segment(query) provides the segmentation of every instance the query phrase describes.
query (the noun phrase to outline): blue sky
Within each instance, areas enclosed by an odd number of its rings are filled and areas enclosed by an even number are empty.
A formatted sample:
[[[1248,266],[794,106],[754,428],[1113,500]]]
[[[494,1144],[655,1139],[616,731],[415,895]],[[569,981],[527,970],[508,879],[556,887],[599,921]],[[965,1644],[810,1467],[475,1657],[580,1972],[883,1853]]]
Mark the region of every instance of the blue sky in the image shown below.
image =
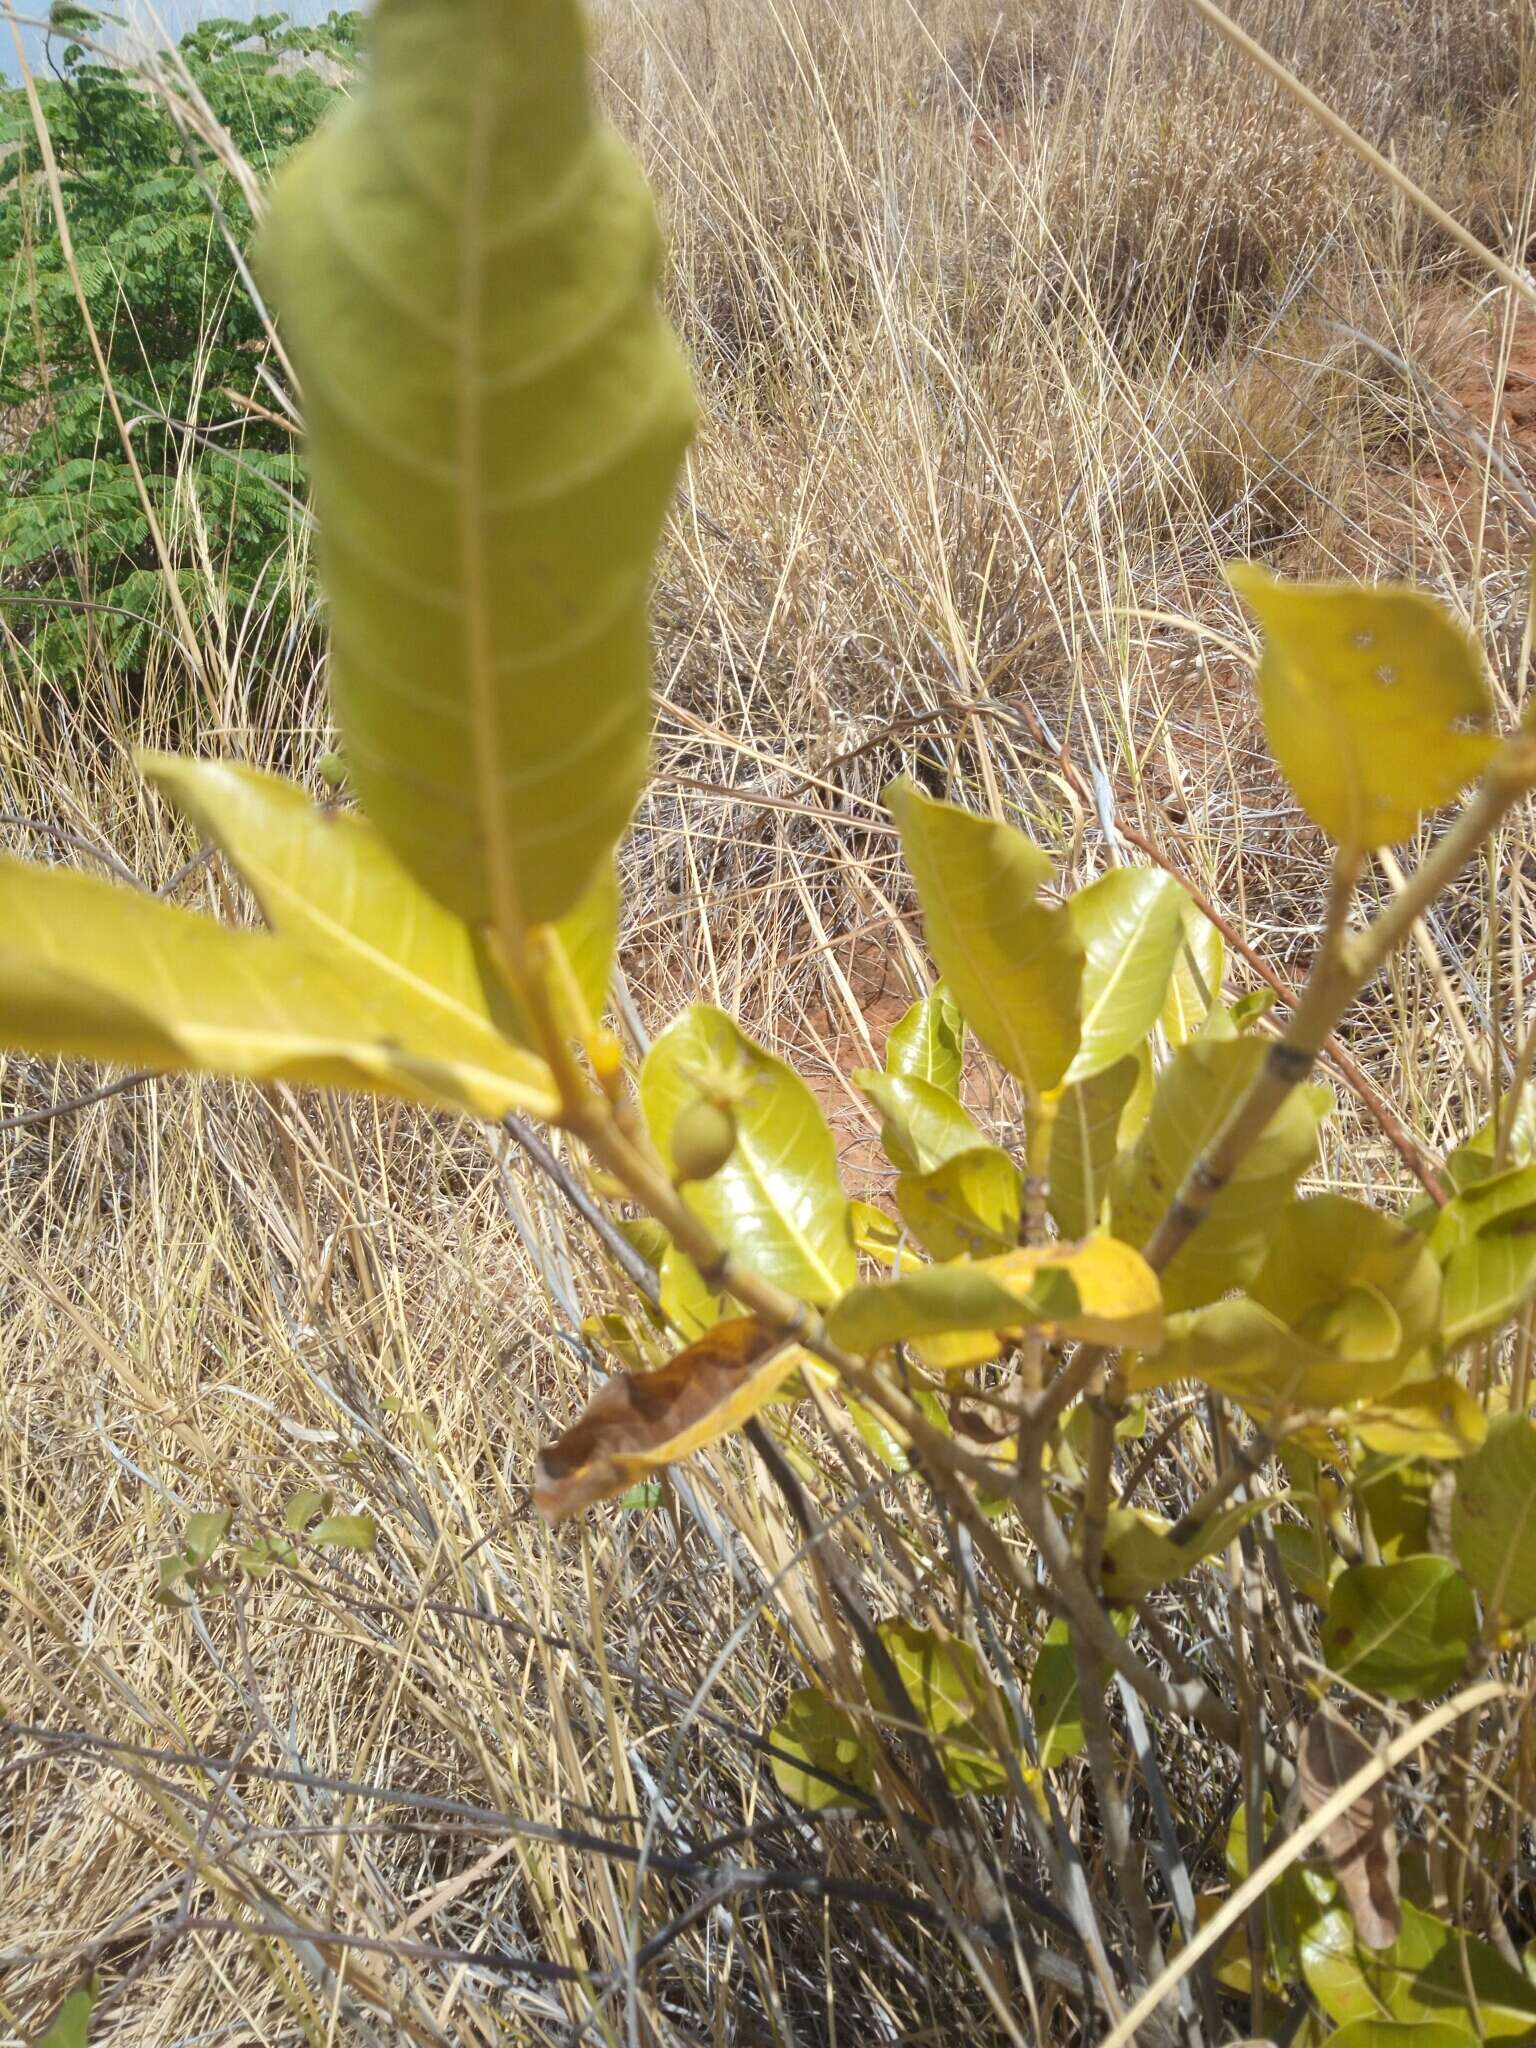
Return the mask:
[[[135,22],[146,35],[168,34],[172,39],[204,17],[247,18],[258,13],[284,11],[298,21],[316,21],[347,0],[285,0],[213,0],[165,0],[153,9],[137,5],[114,5],[112,0],[102,0],[103,5]],[[0,75],[13,80],[19,75],[10,25],[0,20]],[[22,34],[30,62],[40,71],[48,69],[45,55],[46,31],[23,25]],[[15,0],[18,17],[46,17],[48,0]],[[67,39],[56,35],[52,38],[56,52],[62,49]],[[162,26],[158,32],[154,26],[157,20]]]

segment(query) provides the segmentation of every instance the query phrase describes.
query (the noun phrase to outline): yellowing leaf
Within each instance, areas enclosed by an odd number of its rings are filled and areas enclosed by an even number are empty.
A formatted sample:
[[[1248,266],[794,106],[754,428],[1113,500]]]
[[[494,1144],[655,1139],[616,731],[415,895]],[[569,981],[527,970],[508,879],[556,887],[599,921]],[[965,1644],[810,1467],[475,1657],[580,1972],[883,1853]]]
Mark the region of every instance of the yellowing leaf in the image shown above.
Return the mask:
[[[1064,1079],[1070,1084],[1083,1082],[1111,1067],[1140,1044],[1158,1021],[1183,936],[1187,894],[1173,877],[1156,868],[1114,868],[1070,898],[1067,908],[1085,955],[1082,979],[1080,1041]]]
[[[682,1199],[745,1264],[789,1293],[822,1305],[838,1297],[854,1280],[857,1268],[849,1206],[838,1181],[835,1144],[813,1094],[797,1075],[745,1035],[723,1011],[699,1004],[685,1012],[652,1046],[641,1071],[640,1098],[650,1132],[668,1170],[672,1171],[671,1134],[681,1108],[698,1095],[697,1073],[719,1067],[736,1076],[743,1090],[734,1105],[738,1141],[727,1163],[708,1180],[686,1185]]]
[[[1477,1619],[1470,1586],[1448,1561],[1436,1556],[1415,1556],[1387,1565],[1350,1567],[1333,1584],[1321,1640],[1328,1668],[1355,1687],[1396,1700],[1416,1700],[1444,1691],[1461,1676],[1477,1633]]]
[[[794,1690],[784,1713],[768,1737],[776,1754],[770,1756],[771,1771],[782,1794],[810,1811],[869,1806],[875,1783],[874,1752],[870,1737],[849,1714],[814,1687]]]
[[[741,1427],[766,1404],[801,1363],[805,1353],[750,1316],[721,1322],[656,1371],[614,1377],[592,1398],[579,1421],[540,1453],[535,1476],[534,1503],[553,1522],[616,1494]]]
[[[835,1342],[852,1351],[871,1354],[892,1344],[959,1331],[1014,1331],[1040,1325],[1049,1334],[1111,1345],[1155,1346],[1162,1326],[1157,1281],[1138,1254],[1113,1239],[1097,1236],[1078,1245],[1019,1248],[980,1262],[927,1266],[889,1281],[855,1287],[831,1311],[827,1324]]]
[[[1160,1587],[1182,1578],[1202,1560],[1220,1553],[1251,1520],[1284,1497],[1278,1495],[1226,1504],[1210,1515],[1184,1540],[1175,1542],[1169,1532],[1174,1525],[1163,1518],[1138,1510],[1116,1507],[1108,1511],[1100,1574],[1106,1595],[1111,1601],[1136,1601]]]
[[[901,1174],[895,1188],[897,1209],[911,1234],[932,1256],[942,1259],[982,1256],[1015,1245],[1019,1235],[1022,1192],[1018,1172],[1009,1156],[998,1147],[980,1144],[954,1155],[926,1174]]]
[[[1270,747],[1308,816],[1341,844],[1369,849],[1410,836],[1422,814],[1446,804],[1481,771],[1492,750],[1491,705],[1479,652],[1465,632],[1430,598],[1410,588],[1283,584],[1252,563],[1229,571],[1233,586],[1257,614],[1266,638],[1258,688]]]
[[[309,1533],[310,1540],[323,1546],[359,1551],[371,1551],[377,1543],[377,1525],[372,1516],[360,1513],[345,1513],[327,1516],[317,1523]]]
[[[285,937],[229,929],[192,913],[82,874],[0,859],[0,1042],[27,1050],[184,1071],[198,1070],[257,1080],[283,1080],[384,1093],[493,1119],[517,1109],[548,1117],[559,1106],[547,1066],[532,1054],[477,1028],[450,1029],[437,1005],[426,1009],[385,982],[366,984]]]
[[[1220,1003],[1225,951],[1222,935],[1214,923],[1186,896],[1182,908],[1182,935],[1160,1020],[1169,1045],[1175,1050],[1198,1035],[1212,1009]]]
[[[142,762],[146,774],[226,853],[255,895],[271,928],[344,967],[363,986],[377,983],[409,1002],[451,1039],[488,1040],[524,1036],[514,1009],[486,961],[482,944],[468,926],[420,888],[364,817],[318,806],[295,784],[238,764],[150,754]],[[617,924],[617,890],[611,866],[605,865],[595,884],[556,930],[589,1012],[596,1018],[604,1007]]]
[[[1493,1421],[1482,1449],[1458,1466],[1451,1519],[1451,1541],[1458,1561],[1481,1596],[1489,1615],[1519,1624],[1536,1614],[1536,1425],[1524,1414],[1508,1414]]]
[[[1479,1449],[1487,1437],[1489,1423],[1481,1407],[1458,1381],[1448,1375],[1424,1380],[1411,1380],[1350,1414],[1350,1428],[1370,1450],[1389,1456],[1444,1460],[1464,1459]]]
[[[1050,859],[1013,828],[923,796],[913,784],[898,781],[886,793],[923,910],[927,943],[962,1014],[995,1058],[1021,1081],[1029,1098],[1037,1100],[1060,1083],[1078,1047],[1083,968],[1083,947],[1067,911],[1042,905],[1037,894],[1052,873]]]
[[[902,1241],[902,1228],[872,1204],[855,1199],[850,1205],[853,1232],[857,1250],[888,1267],[896,1261]]]
[[[557,920],[575,905],[625,825],[645,774],[649,722],[646,608],[651,556],[693,418],[686,373],[654,302],[658,243],[644,178],[593,106],[575,0],[522,0],[468,47],[462,7],[388,5],[370,18],[370,59],[352,96],[282,171],[257,249],[257,267],[282,320],[302,384],[331,629],[331,682],[350,768],[372,821],[423,886],[462,917],[513,927]]]
[[[1114,1234],[1137,1246],[1145,1245],[1194,1164],[1248,1088],[1266,1056],[1266,1046],[1252,1039],[1202,1039],[1180,1048],[1158,1080],[1149,1117],[1133,1149],[1120,1157],[1111,1176],[1111,1217]],[[1275,1217],[1290,1203],[1296,1178],[1310,1166],[1316,1154],[1318,1126],[1333,1099],[1324,1087],[1295,1089],[1210,1204],[1205,1220],[1170,1262],[1162,1275],[1165,1304],[1174,1311],[1214,1300],[1251,1280],[1263,1263]]]
[[[927,1082],[953,1095],[959,1092],[963,1061],[964,1022],[948,989],[941,982],[929,995],[913,1005],[889,1033],[886,1050],[886,1072],[892,1076],[908,1077]]]
[[[1048,1196],[1048,1209],[1062,1235],[1069,1239],[1085,1236],[1102,1222],[1122,1118],[1142,1072],[1135,1057],[1125,1057],[1087,1081],[1063,1089],[1052,1122]]]
[[[854,1072],[851,1078],[882,1114],[882,1145],[893,1165],[903,1174],[928,1174],[958,1154],[980,1146],[984,1143],[976,1125],[954,1096],[936,1084],[911,1076],[893,1076],[866,1069]]]

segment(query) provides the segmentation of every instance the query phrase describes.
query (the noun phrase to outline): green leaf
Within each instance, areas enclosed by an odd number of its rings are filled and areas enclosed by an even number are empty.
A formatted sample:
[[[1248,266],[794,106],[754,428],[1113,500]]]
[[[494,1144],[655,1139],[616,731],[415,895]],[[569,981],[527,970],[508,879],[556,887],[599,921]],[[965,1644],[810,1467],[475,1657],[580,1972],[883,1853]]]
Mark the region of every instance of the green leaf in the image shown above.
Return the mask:
[[[887,1042],[885,1063],[887,1074],[924,1081],[952,1095],[958,1094],[962,1074],[964,1025],[960,1012],[944,983],[939,983],[930,995],[914,1004],[891,1030]]]
[[[419,887],[368,822],[356,813],[318,808],[296,784],[237,764],[150,753],[142,758],[143,770],[231,860],[256,897],[270,927],[341,964],[364,985],[379,984],[452,1041],[463,1040],[494,1062],[502,1036],[526,1037],[513,1005],[486,962],[484,947],[472,930]],[[555,930],[586,1007],[595,1019],[604,1008],[617,930],[617,888],[611,864],[604,864],[594,884]]]
[[[1342,1196],[1323,1195],[1289,1205],[1272,1227],[1270,1248],[1247,1297],[1228,1299],[1171,1319],[1163,1351],[1134,1371],[1135,1385],[1149,1387],[1190,1377],[1259,1409],[1346,1406],[1373,1399],[1386,1400],[1437,1327],[1440,1274],[1420,1235],[1393,1218]]]
[[[945,1161],[928,1174],[901,1174],[895,1188],[896,1206],[910,1233],[932,1256],[942,1259],[984,1256],[1016,1245],[1019,1234],[1022,1194],[1018,1172],[1009,1156],[996,1146],[980,1144]]]
[[[869,1355],[895,1343],[962,1330],[1007,1331],[1039,1324],[1055,1335],[1114,1345],[1156,1344],[1161,1325],[1157,1281],[1138,1254],[1108,1237],[1093,1237],[1080,1244],[1021,1248],[982,1262],[927,1266],[884,1282],[857,1285],[829,1312],[828,1329],[836,1344]]]
[[[1356,2021],[1387,2020],[1406,2024],[1437,2022],[1436,2033],[1460,2026],[1463,2040],[1527,2037],[1536,2031],[1536,1989],[1489,1944],[1404,1901],[1402,1932],[1390,1948],[1374,1952],[1357,1943],[1349,1915],[1340,1907],[1320,1917],[1302,1938],[1302,1964],[1309,1989],[1331,2018],[1345,2025]],[[1439,2043],[1413,2041],[1400,2048],[1439,2048]],[[1476,2002],[1475,2020],[1469,2005],[1469,1983]]]
[[[1310,1167],[1316,1155],[1319,1124],[1333,1102],[1327,1088],[1313,1086],[1294,1089],[1210,1205],[1205,1220],[1162,1273],[1165,1304],[1171,1311],[1198,1306],[1249,1282],[1262,1266],[1276,1216],[1291,1202],[1296,1178]],[[1194,1164],[1248,1088],[1268,1054],[1266,1046],[1255,1039],[1198,1040],[1180,1048],[1158,1080],[1148,1121],[1133,1149],[1118,1161],[1111,1178],[1111,1220],[1116,1235],[1144,1247]]]
[[[1430,1469],[1400,1458],[1375,1454],[1363,1460],[1355,1478],[1355,1492],[1367,1516],[1384,1563],[1430,1552],[1430,1504],[1434,1475]]]
[[[956,1155],[980,1147],[984,1142],[976,1125],[952,1094],[933,1083],[910,1076],[892,1076],[863,1068],[850,1077],[882,1114],[881,1143],[888,1157],[901,1173],[920,1176],[930,1173]]]
[[[898,1617],[881,1623],[877,1631],[922,1724],[935,1739],[946,1778],[956,1792],[991,1792],[1005,1788],[1010,1778],[986,1730],[995,1723],[1012,1726],[1003,1696],[984,1671],[980,1658],[970,1644]],[[861,1667],[865,1689],[875,1711],[896,1718],[899,1710],[888,1700],[871,1660],[866,1656]]]
[[[715,1324],[735,1312],[730,1297],[709,1290],[694,1264],[674,1244],[668,1243],[663,1256],[659,1274],[661,1307],[666,1319],[688,1342],[700,1336]]]
[[[1496,743],[1490,729],[1491,703],[1477,646],[1437,603],[1414,589],[1347,584],[1287,585],[1252,563],[1230,569],[1230,583],[1258,615],[1266,640],[1257,683],[1270,747],[1308,816],[1342,845],[1369,849],[1408,838],[1423,813],[1446,804],[1480,772]]]
[[[377,1524],[372,1516],[360,1513],[346,1513],[326,1516],[309,1531],[310,1540],[319,1545],[358,1551],[371,1551],[377,1543]]]
[[[1527,1164],[1493,1174],[1480,1166],[1459,1193],[1432,1219],[1428,1242],[1445,1269],[1440,1321],[1441,1340],[1454,1347],[1507,1323],[1536,1293],[1536,1165]],[[1470,1164],[1481,1156],[1469,1150],[1455,1156]]]
[[[33,2048],[87,2048],[90,2021],[96,1998],[96,1983],[94,1977],[88,1985],[78,1988],[66,1996],[47,2029],[34,2039]]]
[[[291,1533],[303,1533],[314,1520],[328,1512],[332,1496],[328,1489],[306,1488],[293,1495],[286,1504],[283,1513],[283,1527]]]
[[[1536,1615],[1536,1426],[1524,1414],[1509,1414],[1494,1420],[1482,1448],[1458,1467],[1451,1519],[1451,1540],[1458,1562],[1483,1600],[1489,1616],[1518,1624]]]
[[[670,1135],[680,1109],[697,1095],[697,1072],[723,1068],[738,1077],[743,1091],[734,1105],[739,1139],[727,1163],[707,1181],[687,1184],[682,1199],[739,1259],[789,1293],[822,1305],[836,1299],[855,1281],[857,1268],[849,1204],[839,1185],[835,1144],[810,1089],[790,1069],[748,1038],[723,1011],[701,1005],[690,1008],[654,1043],[641,1071],[640,1096],[650,1133],[670,1173]]]
[[[559,1104],[545,1062],[485,1031],[448,1031],[437,1008],[423,1009],[381,981],[360,985],[356,976],[285,937],[237,930],[90,876],[0,858],[0,1043],[48,1055],[71,1055],[139,1066],[361,1089],[497,1119],[515,1109],[551,1116]]]
[[[866,1806],[875,1786],[874,1753],[869,1736],[849,1714],[813,1687],[794,1690],[783,1715],[768,1736],[775,1750],[789,1753],[787,1758],[776,1754],[770,1758],[772,1773],[780,1791],[799,1806],[813,1811]]]
[[[1467,2028],[1445,2020],[1398,2022],[1371,2017],[1351,2021],[1328,2035],[1324,2048],[1465,2048],[1478,2037]]]
[[[211,1560],[228,1534],[233,1518],[230,1509],[195,1513],[190,1516],[185,1527],[182,1553],[188,1565],[195,1570],[205,1567]]]
[[[1116,1156],[1121,1120],[1141,1074],[1137,1059],[1127,1056],[1085,1082],[1067,1087],[1061,1092],[1052,1127],[1049,1167],[1048,1209],[1062,1235],[1072,1240],[1086,1235],[1100,1224],[1108,1193],[1110,1172]]]
[[[1182,935],[1160,1020],[1170,1047],[1175,1050],[1198,1035],[1212,1009],[1219,1005],[1226,952],[1221,934],[1215,924],[1186,896],[1182,906]]]
[[[1048,1771],[1081,1753],[1086,1746],[1075,1656],[1066,1619],[1055,1619],[1047,1629],[1031,1675],[1029,1699],[1040,1768]],[[1112,1618],[1121,1636],[1127,1635],[1134,1618],[1131,1609],[1114,1611]]]
[[[1111,1067],[1141,1043],[1158,1022],[1183,938],[1187,894],[1173,877],[1156,868],[1117,868],[1070,897],[1067,909],[1085,954],[1082,976],[1080,1042],[1065,1076],[1068,1083],[1081,1083]]]
[[[1488,1420],[1481,1406],[1457,1380],[1447,1375],[1424,1380],[1412,1379],[1350,1414],[1350,1427],[1368,1449],[1385,1455],[1453,1461],[1468,1457],[1482,1446],[1488,1434]]]
[[[1053,872],[1049,858],[1013,828],[923,796],[911,782],[897,782],[886,793],[923,910],[927,943],[961,1012],[994,1057],[1021,1082],[1029,1099],[1037,1101],[1061,1082],[1078,1048],[1083,971],[1083,948],[1068,911],[1042,905],[1037,893]]]
[[[649,714],[646,610],[651,558],[693,417],[685,369],[654,302],[659,243],[642,174],[593,106],[575,0],[527,0],[484,26],[466,63],[467,16],[460,6],[387,6],[371,18],[371,59],[348,102],[282,170],[256,250],[258,271],[281,317],[302,386],[331,630],[331,683],[350,767],[372,822],[423,886],[462,917],[514,931],[570,912],[626,824],[646,771]]]
[[[1326,1663],[1338,1677],[1363,1690],[1397,1700],[1417,1700],[1443,1691],[1461,1677],[1477,1633],[1477,1618],[1470,1586],[1446,1559],[1425,1554],[1378,1566],[1354,1566],[1343,1572],[1333,1586],[1321,1639]]]
[[[1249,1522],[1284,1497],[1275,1495],[1227,1504],[1205,1518],[1185,1541],[1174,1542],[1168,1532],[1174,1525],[1163,1518],[1138,1510],[1114,1507],[1108,1511],[1100,1574],[1110,1600],[1134,1602],[1160,1587],[1180,1579],[1204,1559],[1218,1555]]]

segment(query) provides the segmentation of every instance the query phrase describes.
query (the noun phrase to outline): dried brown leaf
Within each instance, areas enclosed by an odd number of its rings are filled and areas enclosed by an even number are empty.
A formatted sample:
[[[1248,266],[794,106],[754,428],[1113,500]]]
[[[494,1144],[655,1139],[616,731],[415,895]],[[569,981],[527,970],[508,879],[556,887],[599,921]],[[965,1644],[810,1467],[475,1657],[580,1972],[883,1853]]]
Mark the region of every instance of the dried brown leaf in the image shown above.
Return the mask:
[[[1389,1948],[1401,1932],[1398,1843],[1386,1786],[1378,1782],[1337,1816],[1320,1837],[1354,1921],[1357,1939],[1369,1949]],[[1299,1755],[1301,1794],[1308,1813],[1317,1813],[1374,1754],[1363,1738],[1336,1713],[1324,1705],[1304,1728]]]
[[[554,1522],[621,1492],[665,1466],[744,1425],[774,1394],[805,1357],[804,1351],[753,1317],[722,1321],[656,1371],[616,1376],[601,1388],[574,1426],[542,1450],[536,1468],[534,1499],[541,1512]]]

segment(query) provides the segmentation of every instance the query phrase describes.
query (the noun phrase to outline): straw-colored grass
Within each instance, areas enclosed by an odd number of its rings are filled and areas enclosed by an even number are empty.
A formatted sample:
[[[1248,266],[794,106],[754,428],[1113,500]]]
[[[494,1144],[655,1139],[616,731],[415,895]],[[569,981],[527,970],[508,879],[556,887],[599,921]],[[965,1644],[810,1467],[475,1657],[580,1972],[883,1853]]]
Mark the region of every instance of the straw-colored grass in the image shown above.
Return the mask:
[[[786,1568],[798,1539],[739,1444],[690,1466],[659,1510],[601,1513],[552,1535],[530,1509],[532,1459],[594,1384],[581,1318],[622,1299],[580,1223],[505,1141],[439,1117],[275,1090],[155,1080],[53,1121],[0,1126],[0,2040],[25,2040],[83,1974],[102,1978],[102,2037],[125,2043],[445,2040],[750,2044],[1011,2038],[985,1988],[997,1960],[879,1892],[851,1900],[763,1887],[771,1866],[900,1892],[912,1865],[878,1829],[809,1828],[780,1800],[755,1745],[795,1678],[791,1643],[825,1641],[816,1576]],[[1508,717],[1522,703],[1536,460],[1517,402],[1536,372],[1536,331],[1472,263],[1171,0],[611,0],[597,42],[607,95],[655,177],[671,235],[670,296],[697,365],[704,417],[660,575],[657,770],[627,857],[626,983],[636,1031],[700,997],[731,1006],[813,1077],[863,1186],[879,1169],[847,1070],[868,1061],[910,990],[916,927],[877,793],[902,765],[951,795],[1009,806],[1082,879],[1111,858],[1111,829],[1151,838],[1288,976],[1304,968],[1319,913],[1324,853],[1267,763],[1245,673],[1251,641],[1221,564],[1251,553],[1293,573],[1415,576],[1483,633]],[[130,749],[173,742],[312,773],[330,739],[315,648],[256,686],[232,618],[193,689],[168,653],[134,686],[106,674],[68,704],[17,655],[0,733],[0,842],[30,856],[117,863],[161,887],[195,849],[132,773]],[[1536,15],[1530,0],[1249,0],[1242,22],[1501,255],[1523,261],[1534,235]],[[1531,855],[1521,824],[1350,1020],[1348,1045],[1417,1140],[1441,1147],[1488,1110],[1490,1024],[1523,1019]],[[305,1484],[378,1516],[379,1551],[162,1606],[155,1569],[191,1511],[226,1503],[253,1535]],[[1346,1088],[1323,1168],[1335,1185],[1387,1195],[1408,1185],[1399,1156]],[[920,1612],[935,1531],[916,1499],[867,1556],[871,1585]],[[1163,1759],[1192,1841],[1217,1827],[1233,1794],[1192,1741]],[[102,1077],[12,1058],[0,1073],[0,1120],[88,1090]],[[221,872],[200,865],[174,885],[179,900],[237,910]],[[740,1888],[633,1866],[645,1854],[750,1873]],[[1093,1865],[1092,1799],[1070,1773],[1062,1787]],[[843,1445],[863,1480],[904,1502],[912,1490]],[[1001,1859],[1028,1882],[1023,1831],[1007,1823]],[[626,1960],[665,1930],[675,1936],[626,1981]]]

